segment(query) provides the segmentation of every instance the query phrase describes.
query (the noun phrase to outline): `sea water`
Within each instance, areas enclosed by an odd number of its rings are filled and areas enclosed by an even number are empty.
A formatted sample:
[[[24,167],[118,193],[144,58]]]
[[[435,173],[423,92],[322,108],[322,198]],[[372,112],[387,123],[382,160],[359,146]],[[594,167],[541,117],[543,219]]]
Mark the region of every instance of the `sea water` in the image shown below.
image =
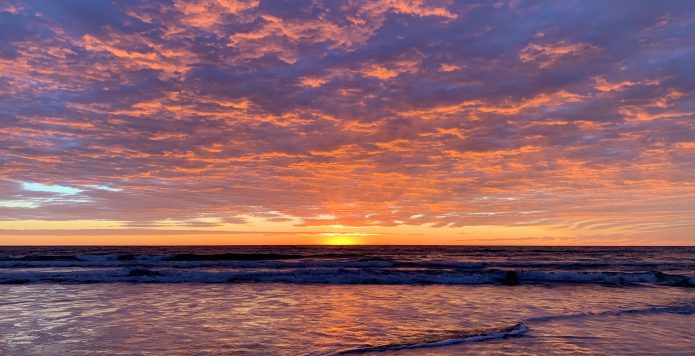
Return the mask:
[[[287,247],[0,247],[0,354],[18,355],[157,354],[321,355],[361,353],[417,355],[482,354],[694,354],[695,345],[695,248],[479,247]]]

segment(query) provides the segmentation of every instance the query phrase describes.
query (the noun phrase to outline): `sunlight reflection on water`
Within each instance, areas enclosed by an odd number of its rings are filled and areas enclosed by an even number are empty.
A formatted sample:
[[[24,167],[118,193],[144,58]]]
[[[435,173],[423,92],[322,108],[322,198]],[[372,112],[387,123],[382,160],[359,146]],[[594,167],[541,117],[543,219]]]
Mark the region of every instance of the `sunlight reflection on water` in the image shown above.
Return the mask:
[[[106,284],[38,285],[1,285],[0,292],[4,297],[0,305],[0,353],[22,355],[67,353],[74,354],[206,354],[232,353],[247,354],[287,354],[328,353],[360,347],[401,343],[442,331],[504,327],[535,317],[645,308],[663,305],[681,305],[695,302],[692,290],[683,288],[612,288],[603,286],[565,285],[552,288],[541,286],[434,286],[241,284],[206,285],[194,284]],[[529,323],[530,331],[523,337],[417,350],[404,350],[396,353],[418,354],[547,352],[551,351],[601,353],[607,352],[630,353],[653,349],[657,344],[661,352],[686,352],[693,349],[695,317],[691,315],[659,314],[655,315],[599,315]]]

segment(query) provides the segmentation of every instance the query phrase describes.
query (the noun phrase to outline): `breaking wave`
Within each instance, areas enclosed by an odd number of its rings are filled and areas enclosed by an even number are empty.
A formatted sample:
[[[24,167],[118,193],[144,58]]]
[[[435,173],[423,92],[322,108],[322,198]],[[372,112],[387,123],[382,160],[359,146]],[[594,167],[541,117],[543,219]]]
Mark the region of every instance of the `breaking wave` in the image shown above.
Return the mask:
[[[623,286],[639,284],[690,287],[695,286],[695,250],[689,249],[652,248],[646,249],[556,248],[424,247],[354,247],[346,248],[304,247],[194,247],[134,247],[130,248],[100,247],[74,247],[0,248],[0,283],[92,283],[115,282],[146,283],[283,283],[306,284],[312,283],[335,284],[497,284],[501,285],[571,283],[599,283]]]
[[[296,265],[290,266],[279,264],[258,266],[254,269],[248,266],[232,268],[228,266],[208,269],[194,268],[173,268],[169,267],[149,268],[138,266],[127,268],[69,268],[37,269],[33,268],[21,269],[0,269],[0,284],[25,283],[101,283],[118,282],[141,283],[281,283],[304,284],[461,284],[465,285],[484,284],[499,284],[506,285],[542,283],[598,283],[625,286],[636,284],[646,284],[687,287],[695,287],[695,279],[686,276],[656,272],[624,273],[620,272],[516,271],[473,269],[456,270],[444,269],[409,268],[396,268],[389,264],[365,261],[340,263],[334,262],[305,264],[300,268]]]

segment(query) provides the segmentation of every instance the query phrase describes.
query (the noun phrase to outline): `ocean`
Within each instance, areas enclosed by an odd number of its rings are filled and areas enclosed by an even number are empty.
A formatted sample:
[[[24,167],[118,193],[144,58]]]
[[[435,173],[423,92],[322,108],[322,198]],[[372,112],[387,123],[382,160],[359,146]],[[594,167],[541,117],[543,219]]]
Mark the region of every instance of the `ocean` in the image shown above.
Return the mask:
[[[189,247],[0,247],[0,355],[317,355],[360,354],[416,355],[507,354],[602,354],[623,355],[650,354],[695,355],[695,247],[514,247],[430,246],[197,246]]]

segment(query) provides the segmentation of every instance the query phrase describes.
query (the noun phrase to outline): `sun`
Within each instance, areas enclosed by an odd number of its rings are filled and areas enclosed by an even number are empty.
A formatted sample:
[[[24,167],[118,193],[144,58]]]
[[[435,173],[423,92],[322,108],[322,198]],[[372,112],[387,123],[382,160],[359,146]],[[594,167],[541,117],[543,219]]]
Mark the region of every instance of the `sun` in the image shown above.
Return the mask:
[[[326,234],[322,244],[329,245],[335,245],[339,246],[350,245],[356,245],[360,243],[355,237],[347,235],[337,234],[329,234],[331,235]]]

